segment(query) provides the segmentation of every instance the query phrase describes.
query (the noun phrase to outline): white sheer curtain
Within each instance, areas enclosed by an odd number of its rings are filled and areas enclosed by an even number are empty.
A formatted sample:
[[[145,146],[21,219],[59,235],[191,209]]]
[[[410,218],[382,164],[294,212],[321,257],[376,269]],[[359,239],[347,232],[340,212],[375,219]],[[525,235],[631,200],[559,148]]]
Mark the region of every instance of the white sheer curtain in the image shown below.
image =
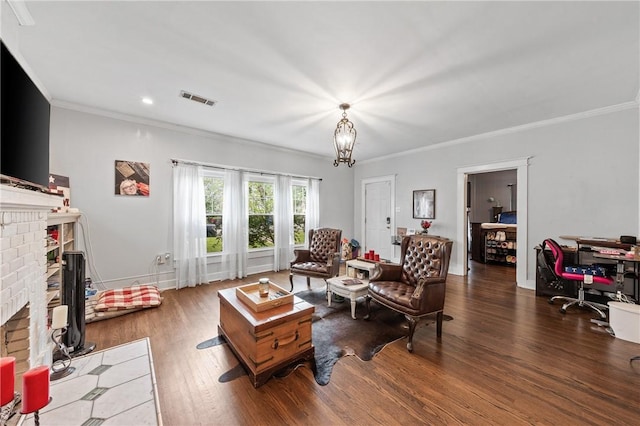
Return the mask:
[[[319,225],[319,179],[309,179],[308,185],[307,198],[306,214],[305,227],[305,236],[307,236],[310,229],[316,229]]]
[[[247,276],[247,262],[248,240],[247,221],[248,213],[246,203],[246,194],[245,185],[243,181],[243,172],[234,170],[226,170],[224,179],[223,212],[223,229],[222,233],[223,243],[222,269],[226,279],[242,278]]]
[[[206,218],[204,199],[204,185],[201,176],[201,166],[178,164],[173,168],[173,226],[174,256],[176,263],[176,288],[193,287],[202,283],[207,283]]]
[[[274,270],[278,271],[290,268],[290,262],[293,257],[293,207],[291,183],[291,177],[281,175],[277,177],[275,191],[274,221],[275,239],[274,262]]]

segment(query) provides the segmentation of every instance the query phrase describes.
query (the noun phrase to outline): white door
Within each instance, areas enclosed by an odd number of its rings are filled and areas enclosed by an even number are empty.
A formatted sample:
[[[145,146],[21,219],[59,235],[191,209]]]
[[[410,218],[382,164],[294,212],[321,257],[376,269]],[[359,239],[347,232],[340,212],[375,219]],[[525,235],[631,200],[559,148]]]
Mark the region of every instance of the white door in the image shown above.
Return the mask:
[[[366,251],[373,250],[380,255],[380,258],[391,260],[393,256],[392,247],[392,230],[393,220],[391,212],[392,188],[390,181],[384,179],[384,181],[365,183],[365,202],[364,204],[365,236],[362,249],[362,254]]]

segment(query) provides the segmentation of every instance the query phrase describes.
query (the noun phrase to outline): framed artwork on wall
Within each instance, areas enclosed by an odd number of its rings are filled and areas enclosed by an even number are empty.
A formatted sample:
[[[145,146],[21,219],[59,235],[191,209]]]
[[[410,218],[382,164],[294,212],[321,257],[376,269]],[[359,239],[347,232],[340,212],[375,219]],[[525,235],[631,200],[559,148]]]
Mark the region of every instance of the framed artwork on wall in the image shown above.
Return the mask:
[[[413,218],[420,219],[435,219],[435,189],[429,189],[427,190],[417,190],[413,191]]]
[[[144,163],[131,161],[115,160],[115,194],[127,196],[140,196],[149,197],[149,163]]]

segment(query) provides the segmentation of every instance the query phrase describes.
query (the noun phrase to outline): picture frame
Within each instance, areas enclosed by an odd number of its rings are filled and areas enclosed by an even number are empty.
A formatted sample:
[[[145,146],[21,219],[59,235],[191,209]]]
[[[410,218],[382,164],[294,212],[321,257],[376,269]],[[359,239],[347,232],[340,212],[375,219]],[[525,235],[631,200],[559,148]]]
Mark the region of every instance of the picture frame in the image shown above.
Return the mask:
[[[413,218],[418,219],[435,219],[435,189],[429,189],[425,190],[413,190]]]
[[[150,163],[120,160],[115,160],[115,195],[120,196],[136,196],[149,197],[150,191],[149,192]]]

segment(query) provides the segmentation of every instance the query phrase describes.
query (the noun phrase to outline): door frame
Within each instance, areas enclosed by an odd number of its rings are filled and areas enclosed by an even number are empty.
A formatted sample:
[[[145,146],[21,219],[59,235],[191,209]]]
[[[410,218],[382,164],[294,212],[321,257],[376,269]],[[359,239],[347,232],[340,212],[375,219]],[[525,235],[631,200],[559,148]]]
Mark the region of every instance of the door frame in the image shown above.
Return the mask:
[[[456,247],[456,256],[458,260],[459,270],[451,273],[464,276],[468,275],[468,251],[467,191],[468,174],[472,174],[515,169],[517,173],[517,195],[518,215],[516,263],[516,283],[519,287],[535,289],[535,281],[527,282],[528,260],[528,169],[530,156],[525,158],[458,168],[457,173],[457,241],[461,242]]]
[[[396,175],[387,175],[378,177],[362,179],[361,184],[361,237],[362,235],[361,248],[366,246],[366,190],[366,185],[374,183],[389,182],[390,186],[390,229],[394,232],[396,220],[395,217],[396,213],[395,186]],[[391,253],[395,256],[395,252],[394,247],[391,247]],[[392,245],[391,240],[389,240],[389,245]]]

